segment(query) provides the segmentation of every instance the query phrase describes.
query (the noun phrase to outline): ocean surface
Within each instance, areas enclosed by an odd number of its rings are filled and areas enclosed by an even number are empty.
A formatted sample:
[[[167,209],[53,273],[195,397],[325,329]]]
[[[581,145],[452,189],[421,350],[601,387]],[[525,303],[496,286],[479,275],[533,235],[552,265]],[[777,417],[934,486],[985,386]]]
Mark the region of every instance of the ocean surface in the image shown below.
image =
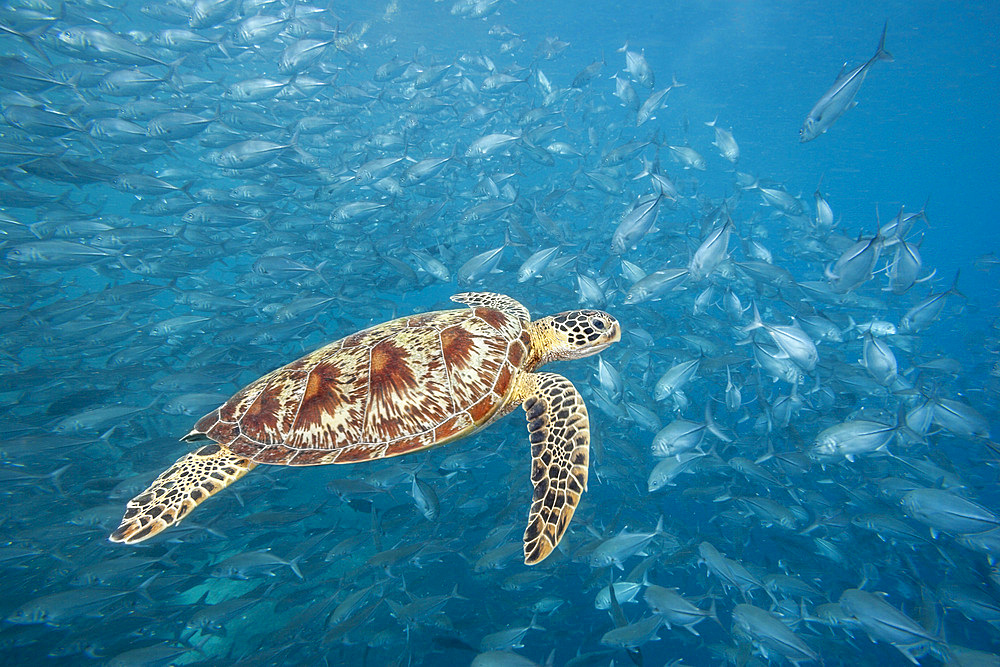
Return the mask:
[[[157,2],[12,0],[0,11],[0,665],[533,665],[1000,665],[1000,424],[1000,276],[999,189],[1000,5],[994,2],[536,2],[505,0],[330,2],[207,0]],[[210,444],[181,442],[200,419],[257,378],[326,344],[396,317],[467,307],[448,298],[462,292],[504,293],[536,319],[574,309],[604,310],[620,323],[622,338],[596,355],[547,365],[570,381],[589,409],[588,486],[554,552],[526,566],[522,543],[532,503],[532,449],[522,409],[462,440],[392,458],[318,467],[263,465],[161,526],[144,509],[147,487],[179,458]],[[466,369],[493,382],[487,364]]]

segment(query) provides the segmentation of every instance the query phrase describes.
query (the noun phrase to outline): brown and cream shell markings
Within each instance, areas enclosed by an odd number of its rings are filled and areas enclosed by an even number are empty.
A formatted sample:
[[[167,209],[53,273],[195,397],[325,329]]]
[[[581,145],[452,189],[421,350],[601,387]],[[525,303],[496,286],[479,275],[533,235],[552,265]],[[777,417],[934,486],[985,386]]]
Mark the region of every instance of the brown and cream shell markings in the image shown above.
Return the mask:
[[[213,441],[180,459],[128,504],[122,524],[111,536],[112,542],[139,542],[182,520],[196,505],[261,464],[297,466],[358,462],[407,454],[468,436],[523,404],[527,415],[532,454],[532,480],[535,492],[525,536],[525,561],[532,564],[546,558],[561,538],[586,486],[590,427],[584,402],[568,380],[554,374],[533,372],[539,365],[558,359],[580,358],[600,351],[621,338],[619,325],[609,314],[592,310],[569,311],[532,322],[526,308],[510,297],[491,293],[462,293],[451,298],[467,308],[418,314],[393,320],[347,336],[261,377],[197,422],[184,441]]]

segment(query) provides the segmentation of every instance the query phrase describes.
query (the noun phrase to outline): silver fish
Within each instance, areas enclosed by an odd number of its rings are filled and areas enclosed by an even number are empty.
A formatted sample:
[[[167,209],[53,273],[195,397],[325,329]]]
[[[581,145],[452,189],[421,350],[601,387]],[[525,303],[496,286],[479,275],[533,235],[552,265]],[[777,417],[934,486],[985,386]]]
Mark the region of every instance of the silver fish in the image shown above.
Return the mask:
[[[687,146],[673,146],[666,146],[673,156],[674,160],[682,165],[684,169],[694,169],[700,171],[704,171],[707,167],[707,163],[705,159],[702,155],[692,148]]]
[[[921,488],[912,490],[903,496],[901,502],[908,515],[926,525],[932,530],[932,534],[941,531],[957,534],[967,534],[984,532],[1000,527],[1000,517],[983,506],[942,489]]]
[[[637,81],[642,85],[648,88],[653,88],[655,80],[653,71],[645,57],[644,52],[637,52],[629,50],[627,41],[626,44],[617,51],[624,52],[626,63],[626,71]]]
[[[655,225],[663,195],[647,196],[638,199],[632,209],[623,218],[613,233],[611,247],[613,252],[618,255],[624,254],[628,250],[633,250],[637,248],[639,242],[648,234],[655,231]]]
[[[482,279],[490,273],[500,273],[498,266],[502,258],[503,252],[506,246],[501,246],[494,249],[488,250],[473,257],[463,264],[458,270],[457,277],[459,284],[472,284]]]
[[[819,661],[819,655],[803,641],[781,620],[772,613],[749,604],[738,604],[734,607],[732,618],[734,626],[751,639],[752,643],[766,656],[781,655],[794,664],[804,660]]]
[[[739,161],[740,153],[739,147],[732,133],[729,131],[717,125],[717,119],[710,122],[706,122],[705,125],[714,129],[715,135],[715,140],[713,143],[719,151],[721,156],[730,162],[734,164]]]
[[[753,304],[753,321],[742,329],[745,333],[759,328],[763,329],[769,334],[776,345],[791,359],[806,371],[814,370],[819,358],[818,351],[815,344],[804,330],[797,325],[771,325],[763,322],[755,304]]]
[[[652,533],[630,533],[623,530],[616,536],[606,539],[592,551],[589,557],[589,562],[592,568],[601,568],[613,565],[621,570],[625,560],[634,555],[642,555],[643,550],[654,538],[667,535],[663,529],[663,518],[660,517],[655,528]]]
[[[692,256],[688,268],[693,280],[698,281],[705,279],[727,258],[729,237],[733,227],[732,220],[727,217],[726,222],[719,228],[711,232],[704,240]]]
[[[690,274],[687,268],[670,268],[653,272],[641,279],[629,288],[624,303],[628,305],[643,303],[649,301],[656,301],[662,298],[670,292],[684,289],[683,284]]]
[[[707,618],[711,618],[717,621],[714,598],[709,609],[705,610],[699,608],[686,599],[674,589],[649,584],[644,593],[644,598],[653,613],[663,617],[664,624],[669,628],[676,626],[682,627],[696,636],[700,636],[694,626]]]
[[[936,643],[942,641],[927,632],[921,625],[877,595],[858,589],[847,589],[840,595],[839,603],[844,612],[855,619],[874,641],[882,641],[890,644],[899,650],[912,664],[919,664],[914,650],[926,642]]]
[[[636,127],[638,127],[654,117],[654,113],[663,106],[666,95],[669,93],[673,86],[669,86],[661,90],[652,92],[639,108],[636,115]]]
[[[818,434],[809,454],[820,458],[843,457],[853,462],[855,455],[869,453],[886,448],[895,438],[909,431],[904,420],[892,426],[869,420],[858,419],[841,423],[827,428]]]
[[[526,282],[531,279],[540,276],[559,252],[559,247],[555,246],[540,250],[532,254],[520,267],[517,274],[517,279],[519,283]]]
[[[676,364],[666,371],[659,379],[654,388],[654,396],[655,400],[660,401],[665,400],[678,391],[694,378],[697,373],[701,360],[700,358],[694,359]]]
[[[879,384],[885,386],[891,385],[897,379],[897,360],[891,348],[885,342],[869,333],[865,334],[863,350],[862,364],[875,381]]]
[[[659,639],[656,632],[663,623],[663,618],[659,615],[655,614],[638,621],[616,628],[605,633],[601,638],[600,642],[605,645],[629,649],[637,648],[651,641]]]
[[[850,70],[843,69],[832,86],[819,100],[810,111],[800,131],[800,143],[810,141],[826,131],[845,111],[855,105],[854,99],[872,65],[881,60],[893,61],[893,56],[884,49],[887,23],[883,29],[876,53],[865,63]]]

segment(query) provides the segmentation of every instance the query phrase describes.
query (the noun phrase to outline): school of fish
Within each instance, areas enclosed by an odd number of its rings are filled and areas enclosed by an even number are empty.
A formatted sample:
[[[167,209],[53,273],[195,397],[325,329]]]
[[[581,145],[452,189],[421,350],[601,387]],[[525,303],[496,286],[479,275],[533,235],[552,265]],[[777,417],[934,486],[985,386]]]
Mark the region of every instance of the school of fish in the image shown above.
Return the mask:
[[[500,14],[504,0],[339,5],[288,0],[174,0],[163,2],[13,0],[0,7],[0,228],[3,395],[0,650],[3,664],[210,665],[340,664],[431,665],[900,664],[997,665],[1000,661],[1000,502],[991,429],[1000,399],[1000,371],[971,378],[968,364],[942,354],[937,341],[960,331],[968,304],[958,275],[941,276],[921,260],[920,241],[934,212],[918,203],[865,220],[845,220],[820,189],[807,199],[793,174],[755,174],[737,141],[739,117],[685,121],[686,72],[655,72],[639,44],[601,55],[552,35],[533,44]],[[621,322],[622,342],[592,359],[559,367],[583,393],[591,414],[590,486],[558,551],[533,569],[521,563],[521,537],[530,490],[530,459],[521,421],[511,419],[460,443],[399,459],[305,469],[265,466],[170,531],[135,546],[108,542],[126,503],[187,448],[177,439],[243,385],[284,362],[356,330],[412,312],[448,308],[448,295],[465,290],[504,292],[538,315],[579,307],[604,308]],[[809,114],[799,139],[813,140],[849,108],[872,64],[889,59],[884,32],[874,57],[842,75]],[[441,14],[481,40],[474,52],[408,42],[399,18],[415,11]],[[564,62],[574,53],[592,64],[566,75]],[[995,362],[995,347],[969,352],[983,366]]]

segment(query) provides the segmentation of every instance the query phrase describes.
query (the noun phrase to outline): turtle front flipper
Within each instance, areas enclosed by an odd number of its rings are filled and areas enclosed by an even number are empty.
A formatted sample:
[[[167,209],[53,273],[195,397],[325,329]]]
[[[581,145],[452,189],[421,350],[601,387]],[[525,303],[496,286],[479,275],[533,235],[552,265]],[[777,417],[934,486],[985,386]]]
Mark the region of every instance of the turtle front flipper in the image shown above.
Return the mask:
[[[136,543],[144,540],[179,522],[204,500],[241,478],[258,464],[247,458],[234,454],[228,449],[216,443],[210,443],[193,452],[188,453],[162,474],[144,491],[128,502],[122,523],[109,537],[112,542]]]
[[[583,399],[569,380],[557,374],[549,373],[526,374],[521,377],[519,389],[528,423],[532,459],[531,476],[534,492],[524,539],[525,564],[532,565],[544,560],[559,543],[587,486],[590,438],[588,413]]]
[[[467,305],[473,308],[484,307],[500,311],[522,322],[530,322],[530,314],[527,308],[513,298],[503,294],[488,292],[464,292],[453,295],[450,299],[455,302]]]

